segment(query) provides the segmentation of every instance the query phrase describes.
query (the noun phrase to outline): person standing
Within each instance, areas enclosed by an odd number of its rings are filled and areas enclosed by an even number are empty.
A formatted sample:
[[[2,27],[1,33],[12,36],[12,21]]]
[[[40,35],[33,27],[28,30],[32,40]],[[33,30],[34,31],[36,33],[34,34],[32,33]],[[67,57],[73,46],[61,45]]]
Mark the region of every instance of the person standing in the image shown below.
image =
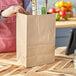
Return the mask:
[[[29,0],[0,0],[0,10],[2,10],[4,11],[0,14],[4,17],[9,17],[4,20],[5,21],[0,22],[0,52],[7,52],[16,51],[16,16],[15,16],[17,12],[24,13],[26,13],[26,11],[31,12],[31,1]],[[23,8],[24,6],[25,10]]]

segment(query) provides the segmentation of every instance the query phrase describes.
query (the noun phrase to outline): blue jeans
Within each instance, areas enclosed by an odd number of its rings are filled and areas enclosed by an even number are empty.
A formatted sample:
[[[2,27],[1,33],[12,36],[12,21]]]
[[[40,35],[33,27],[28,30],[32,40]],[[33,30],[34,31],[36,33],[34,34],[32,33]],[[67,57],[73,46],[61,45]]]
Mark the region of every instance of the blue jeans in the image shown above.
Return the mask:
[[[29,12],[32,12],[32,4],[31,0],[23,0],[24,5],[24,9]]]

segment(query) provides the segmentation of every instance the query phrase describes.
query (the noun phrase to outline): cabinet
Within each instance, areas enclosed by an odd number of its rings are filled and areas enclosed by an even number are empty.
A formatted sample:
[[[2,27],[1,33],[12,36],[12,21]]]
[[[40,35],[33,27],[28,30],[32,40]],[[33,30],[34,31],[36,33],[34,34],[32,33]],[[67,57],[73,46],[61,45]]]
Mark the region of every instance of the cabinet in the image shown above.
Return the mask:
[[[76,28],[76,17],[72,17],[74,18],[70,18],[66,21],[56,21],[56,47],[58,47],[67,46],[69,41],[69,39],[71,32],[72,28]]]
[[[56,28],[56,47],[58,47],[67,46],[69,41],[69,39],[71,32],[72,28],[76,28],[74,27],[68,27],[66,28]]]

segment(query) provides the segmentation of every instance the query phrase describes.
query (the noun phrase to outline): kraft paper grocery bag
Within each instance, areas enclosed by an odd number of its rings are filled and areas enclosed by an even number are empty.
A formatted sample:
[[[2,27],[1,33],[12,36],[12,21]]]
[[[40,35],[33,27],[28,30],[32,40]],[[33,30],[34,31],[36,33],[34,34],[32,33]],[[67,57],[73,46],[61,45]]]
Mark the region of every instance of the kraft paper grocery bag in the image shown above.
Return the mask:
[[[35,66],[46,64],[54,62],[55,58],[54,54],[55,46],[55,14],[43,15],[27,15],[18,13],[17,16],[17,29],[16,27],[17,31],[17,35],[16,33],[17,37],[17,41],[16,39],[17,43],[17,56],[18,62],[22,65],[26,67],[30,67]]]

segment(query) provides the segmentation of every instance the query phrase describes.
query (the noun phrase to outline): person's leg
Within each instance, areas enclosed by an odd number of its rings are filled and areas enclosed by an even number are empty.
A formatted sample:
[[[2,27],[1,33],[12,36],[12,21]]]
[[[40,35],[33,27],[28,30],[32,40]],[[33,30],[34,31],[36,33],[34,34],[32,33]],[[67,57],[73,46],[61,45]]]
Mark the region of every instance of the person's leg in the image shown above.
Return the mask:
[[[24,9],[29,12],[32,12],[32,4],[31,0],[23,0],[24,5]]]

